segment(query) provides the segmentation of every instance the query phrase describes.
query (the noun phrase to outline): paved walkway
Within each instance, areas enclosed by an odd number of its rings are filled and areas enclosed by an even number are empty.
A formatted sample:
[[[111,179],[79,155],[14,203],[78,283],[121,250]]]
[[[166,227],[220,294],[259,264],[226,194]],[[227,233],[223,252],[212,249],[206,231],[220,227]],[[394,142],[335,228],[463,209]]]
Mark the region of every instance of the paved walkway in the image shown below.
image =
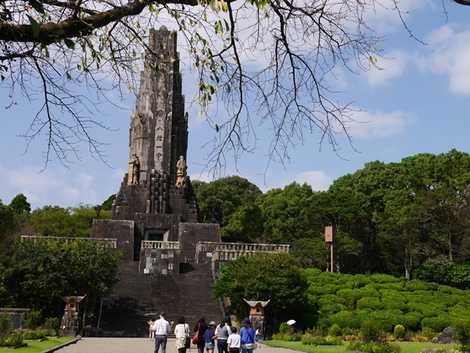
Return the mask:
[[[154,349],[154,345],[153,340],[146,338],[83,338],[75,344],[73,344],[56,351],[58,353],[153,353]],[[260,345],[255,351],[255,353],[292,353],[296,351],[280,348],[276,348]],[[177,353],[175,345],[174,339],[169,339],[167,347],[167,353]],[[190,353],[197,353],[197,350],[193,345],[191,349],[186,352]]]

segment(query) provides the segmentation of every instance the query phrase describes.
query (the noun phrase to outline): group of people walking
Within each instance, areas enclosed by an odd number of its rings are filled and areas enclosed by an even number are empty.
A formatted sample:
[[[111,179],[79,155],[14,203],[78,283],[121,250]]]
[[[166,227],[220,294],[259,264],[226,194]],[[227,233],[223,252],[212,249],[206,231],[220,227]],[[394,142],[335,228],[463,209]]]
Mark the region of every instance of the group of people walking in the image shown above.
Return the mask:
[[[178,353],[184,353],[191,347],[191,343],[197,346],[198,353],[214,353],[215,347],[217,347],[217,353],[252,353],[256,346],[256,332],[253,328],[248,318],[242,321],[239,334],[237,328],[231,325],[230,320],[223,320],[217,325],[213,320],[207,324],[203,317],[199,320],[193,330],[193,335],[191,336],[189,325],[186,322],[184,317],[181,317],[174,328],[175,342]],[[171,331],[171,325],[165,318],[165,314],[161,312],[159,320],[148,322],[149,326],[150,337],[155,338],[155,353],[162,353],[166,353],[167,338]]]

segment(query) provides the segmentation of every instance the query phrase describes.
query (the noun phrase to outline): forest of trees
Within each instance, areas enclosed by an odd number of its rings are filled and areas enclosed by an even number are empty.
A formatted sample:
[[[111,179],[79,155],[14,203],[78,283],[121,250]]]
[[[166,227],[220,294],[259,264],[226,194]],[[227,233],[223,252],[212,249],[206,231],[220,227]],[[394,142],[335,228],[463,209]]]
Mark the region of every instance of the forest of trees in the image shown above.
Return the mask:
[[[193,188],[196,194],[202,222],[215,222],[221,225],[222,238],[226,241],[291,243],[292,251],[304,267],[316,267],[322,269],[326,268],[327,252],[323,240],[324,225],[333,224],[336,228],[336,251],[338,270],[347,273],[385,273],[409,277],[419,275],[432,280],[437,273],[436,264],[442,264],[450,271],[458,271],[460,283],[448,283],[465,289],[470,282],[470,269],[464,265],[470,258],[470,154],[453,150],[442,154],[420,154],[405,158],[398,163],[369,162],[364,168],[335,180],[327,192],[314,192],[309,185],[293,183],[282,188],[270,190],[264,193],[254,184],[238,176],[232,176],[209,182],[193,181]],[[0,204],[0,233],[4,239],[8,234],[24,232],[31,234],[62,236],[88,236],[93,218],[97,217],[97,210],[93,207],[63,208],[56,206],[48,206],[32,211],[24,195],[19,195],[8,205]],[[101,205],[100,218],[109,218],[112,196]]]
[[[325,268],[327,252],[323,240],[324,225],[333,224],[336,228],[337,263],[341,272],[354,273],[378,272],[409,276],[427,259],[445,259],[451,262],[462,263],[470,259],[470,155],[453,150],[442,155],[420,154],[405,158],[397,163],[370,162],[354,173],[337,178],[327,192],[314,192],[309,185],[293,183],[281,189],[273,189],[263,193],[254,185],[238,177],[225,178],[209,183],[197,182],[195,189],[203,221],[216,221],[221,224],[223,237],[230,240],[290,243],[293,251],[306,267]]]

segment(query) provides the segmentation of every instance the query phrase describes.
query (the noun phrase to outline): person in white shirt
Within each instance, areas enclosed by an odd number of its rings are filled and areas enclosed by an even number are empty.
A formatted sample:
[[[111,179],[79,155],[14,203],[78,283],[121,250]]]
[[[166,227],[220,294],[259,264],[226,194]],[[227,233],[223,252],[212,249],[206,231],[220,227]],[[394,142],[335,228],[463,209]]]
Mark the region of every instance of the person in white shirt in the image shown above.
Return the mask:
[[[159,353],[160,345],[162,348],[162,353],[166,353],[166,349],[167,341],[168,336],[171,331],[171,328],[169,323],[165,318],[165,313],[161,313],[160,315],[160,319],[156,320],[152,328],[154,332],[155,340],[155,353]]]
[[[178,323],[175,327],[174,333],[176,338],[176,347],[178,351],[178,353],[186,353],[186,349],[189,348],[190,344],[189,337],[190,332],[189,331],[189,326],[185,321],[185,319],[186,318],[182,317],[178,319]]]
[[[227,340],[227,344],[230,353],[238,353],[240,352],[241,342],[241,338],[239,334],[237,334],[237,329],[234,327],[231,328],[232,333],[229,336]]]

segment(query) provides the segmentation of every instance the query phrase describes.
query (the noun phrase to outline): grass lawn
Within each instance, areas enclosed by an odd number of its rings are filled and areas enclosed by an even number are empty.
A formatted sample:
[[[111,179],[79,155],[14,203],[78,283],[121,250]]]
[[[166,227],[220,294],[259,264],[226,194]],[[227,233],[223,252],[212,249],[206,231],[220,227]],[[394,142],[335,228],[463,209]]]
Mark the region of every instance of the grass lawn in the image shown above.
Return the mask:
[[[0,348],[0,353],[38,353],[43,351],[65,343],[74,339],[74,337],[50,337],[49,339],[44,341],[36,340],[26,340],[23,342],[27,343],[27,346],[16,349],[6,348]]]
[[[326,346],[304,345],[300,342],[292,342],[276,340],[269,341],[263,341],[263,343],[270,346],[277,347],[287,348],[300,351],[312,353],[347,353],[346,345],[338,346]],[[428,348],[453,348],[454,345],[437,344],[429,342],[394,342],[401,347],[401,353],[420,353],[423,349]]]

